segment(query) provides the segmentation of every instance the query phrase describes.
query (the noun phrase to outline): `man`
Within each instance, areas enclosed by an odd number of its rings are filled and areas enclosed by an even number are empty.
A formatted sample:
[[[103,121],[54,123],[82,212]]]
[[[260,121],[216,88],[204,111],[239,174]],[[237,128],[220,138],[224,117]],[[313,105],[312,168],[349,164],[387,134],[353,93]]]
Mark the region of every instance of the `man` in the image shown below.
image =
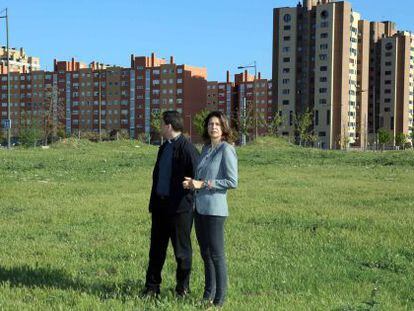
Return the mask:
[[[153,181],[149,206],[149,210],[152,215],[151,238],[149,257],[149,263],[147,271],[145,287],[143,292],[143,296],[156,296],[160,293],[161,273],[165,260],[169,240],[171,239],[177,264],[176,275],[176,286],[175,291],[178,296],[185,296],[189,290],[189,281],[192,261],[191,232],[193,220],[193,196],[191,192],[183,188],[182,183],[186,176],[193,176],[197,166],[199,152],[182,134],[183,126],[181,115],[176,111],[165,111],[162,115],[161,133],[166,140],[159,150],[153,173]]]

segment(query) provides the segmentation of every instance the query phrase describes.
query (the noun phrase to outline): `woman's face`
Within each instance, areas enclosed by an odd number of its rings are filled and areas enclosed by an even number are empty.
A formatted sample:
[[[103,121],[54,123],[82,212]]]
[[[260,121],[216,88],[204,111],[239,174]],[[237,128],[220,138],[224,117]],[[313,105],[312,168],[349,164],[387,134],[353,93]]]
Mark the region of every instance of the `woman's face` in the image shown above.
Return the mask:
[[[209,119],[208,126],[208,133],[211,139],[221,139],[223,132],[222,134],[222,129],[220,121],[220,119],[216,117],[212,117]]]

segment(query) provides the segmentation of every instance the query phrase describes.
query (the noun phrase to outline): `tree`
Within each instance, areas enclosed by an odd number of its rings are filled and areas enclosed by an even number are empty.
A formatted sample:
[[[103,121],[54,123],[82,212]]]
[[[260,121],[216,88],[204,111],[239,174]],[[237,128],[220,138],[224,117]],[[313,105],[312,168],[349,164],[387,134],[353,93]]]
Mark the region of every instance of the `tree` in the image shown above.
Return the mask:
[[[204,130],[204,121],[210,112],[209,110],[205,109],[204,109],[200,111],[194,116],[193,123],[195,129],[197,134],[200,136],[201,138]]]
[[[41,120],[42,124],[41,128],[43,144],[47,145],[49,139],[53,142],[53,138],[58,136],[65,126],[58,121],[63,118],[64,120],[65,116],[63,107],[59,107],[57,101],[57,85],[45,85],[44,98],[44,102],[42,103]]]
[[[254,129],[255,121],[253,107],[250,105],[246,105],[246,107],[245,111],[241,111],[238,123],[238,133],[243,136],[242,137],[241,145],[245,144],[245,138],[248,137],[250,138],[250,133],[252,133]]]
[[[21,128],[20,133],[20,141],[23,146],[30,147],[36,147],[39,141],[42,140],[43,135],[41,127],[39,127],[36,123],[32,123],[30,127],[28,126]]]
[[[161,134],[162,116],[162,112],[158,111],[156,111],[151,113],[151,127],[152,131],[160,136],[161,140],[161,145],[163,142],[163,137]]]
[[[384,150],[384,146],[391,140],[391,136],[390,132],[383,128],[382,128],[378,130],[378,137],[379,143],[381,146],[381,150]]]
[[[267,133],[272,136],[278,136],[278,132],[279,128],[283,123],[283,117],[277,111],[273,118],[269,121],[268,121],[266,125],[267,129]]]
[[[410,132],[409,137],[411,141],[411,147],[414,148],[414,127],[410,127]]]
[[[294,120],[295,130],[297,135],[299,139],[299,145],[303,146],[302,145],[302,143],[307,141],[309,136],[312,135],[311,127],[313,123],[313,112],[311,112],[308,108],[305,112],[294,116]]]
[[[348,129],[345,123],[343,125],[343,130],[340,137],[340,144],[341,150],[347,150],[351,139],[350,138],[349,134]]]
[[[408,140],[408,135],[407,135],[403,133],[397,133],[395,138],[395,142],[396,146],[398,146],[402,149],[404,149],[406,144],[407,144]]]

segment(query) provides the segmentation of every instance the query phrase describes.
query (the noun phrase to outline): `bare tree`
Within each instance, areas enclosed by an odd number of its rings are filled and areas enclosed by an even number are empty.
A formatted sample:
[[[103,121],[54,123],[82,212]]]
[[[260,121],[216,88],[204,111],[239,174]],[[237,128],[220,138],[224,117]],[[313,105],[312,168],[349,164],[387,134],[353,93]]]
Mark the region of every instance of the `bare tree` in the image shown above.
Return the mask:
[[[44,102],[42,103],[41,122],[42,123],[41,127],[43,144],[46,146],[49,140],[52,142],[54,138],[58,136],[58,132],[63,129],[63,124],[61,124],[59,120],[64,118],[64,112],[63,107],[58,107],[57,94],[57,85],[46,85],[44,92]]]
[[[241,111],[239,119],[237,128],[240,135],[243,135],[250,138],[252,133],[254,129],[255,123],[254,113],[252,105],[246,105],[245,111]]]

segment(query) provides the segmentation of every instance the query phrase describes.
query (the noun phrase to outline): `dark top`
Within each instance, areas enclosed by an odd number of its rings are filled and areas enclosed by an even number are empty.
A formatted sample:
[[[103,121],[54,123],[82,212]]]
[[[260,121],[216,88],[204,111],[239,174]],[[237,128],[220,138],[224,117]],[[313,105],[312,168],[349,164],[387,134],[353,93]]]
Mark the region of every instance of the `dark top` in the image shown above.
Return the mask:
[[[184,181],[184,177],[189,177],[194,178],[196,169],[198,162],[199,153],[192,143],[191,143],[181,134],[172,145],[172,157],[171,174],[169,186],[169,194],[167,202],[163,202],[163,209],[160,208],[160,198],[157,194],[157,190],[160,173],[160,164],[163,153],[169,143],[167,140],[160,148],[157,156],[157,160],[153,172],[153,180],[150,200],[149,205],[149,211],[162,213],[173,214],[190,211],[193,207],[193,195],[191,191],[183,188],[182,183]]]
[[[160,158],[159,165],[159,174],[158,178],[156,191],[157,195],[162,196],[170,196],[170,190],[171,172],[172,168],[173,150],[173,144],[175,143],[179,136],[172,140],[168,140],[162,153]]]

